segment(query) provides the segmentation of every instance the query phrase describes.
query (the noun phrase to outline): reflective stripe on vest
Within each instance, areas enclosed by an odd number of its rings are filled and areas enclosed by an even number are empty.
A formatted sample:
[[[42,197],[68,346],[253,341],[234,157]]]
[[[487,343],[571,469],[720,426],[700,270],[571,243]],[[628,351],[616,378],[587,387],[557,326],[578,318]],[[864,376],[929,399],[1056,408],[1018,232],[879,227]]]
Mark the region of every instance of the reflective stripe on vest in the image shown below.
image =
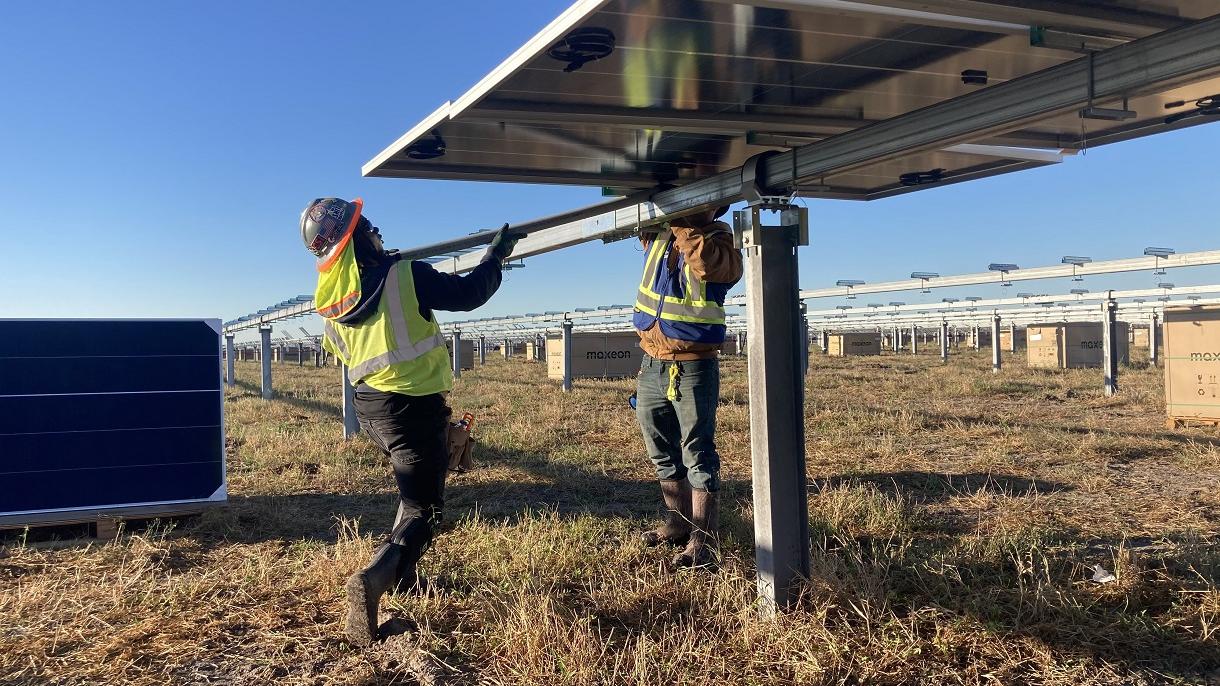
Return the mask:
[[[654,288],[661,277],[672,240],[672,232],[666,231],[653,240],[650,246],[635,304],[637,310],[664,320],[698,324],[721,325],[725,324],[725,312],[722,303],[706,299],[706,284],[695,275],[689,264],[683,264],[684,297],[660,294]]]
[[[373,357],[351,367],[348,373],[352,379],[361,379],[370,374],[395,364],[412,361],[438,347],[445,347],[445,337],[437,330],[434,334],[415,343],[411,341],[398,282],[398,266],[389,270],[382,292],[386,314],[395,336],[396,349]]]
[[[350,359],[350,353],[346,344],[334,329],[334,324],[328,319],[324,321],[324,334],[327,340],[331,342],[340,352],[343,359]]]

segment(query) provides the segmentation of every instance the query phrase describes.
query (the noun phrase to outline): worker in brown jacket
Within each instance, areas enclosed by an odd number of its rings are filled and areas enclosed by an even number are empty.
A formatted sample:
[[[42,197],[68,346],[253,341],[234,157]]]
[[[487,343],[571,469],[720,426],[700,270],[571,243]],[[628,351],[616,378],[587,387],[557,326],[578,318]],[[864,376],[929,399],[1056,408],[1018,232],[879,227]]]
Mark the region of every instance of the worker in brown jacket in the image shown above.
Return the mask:
[[[672,544],[686,547],[672,559],[676,567],[702,567],[716,564],[716,551],[712,544],[718,525],[719,456],[715,444],[715,424],[719,393],[719,352],[726,334],[724,303],[727,292],[742,276],[742,258],[727,224],[716,220],[728,207],[673,220],[661,233],[641,235],[646,257],[633,318],[645,354],[638,379],[636,409],[649,459],[653,462],[667,513],[663,524],[642,536],[648,545]]]

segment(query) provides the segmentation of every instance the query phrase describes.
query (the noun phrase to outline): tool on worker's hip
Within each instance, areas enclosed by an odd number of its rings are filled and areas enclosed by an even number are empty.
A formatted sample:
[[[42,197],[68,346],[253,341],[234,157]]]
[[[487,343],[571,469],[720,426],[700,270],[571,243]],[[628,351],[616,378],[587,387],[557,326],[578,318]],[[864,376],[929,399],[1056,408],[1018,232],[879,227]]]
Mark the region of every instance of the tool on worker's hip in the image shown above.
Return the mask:
[[[447,434],[447,443],[449,455],[449,461],[448,470],[456,472],[465,472],[474,468],[473,457],[473,449],[476,441],[472,434],[476,416],[466,411],[459,422],[449,424]]]

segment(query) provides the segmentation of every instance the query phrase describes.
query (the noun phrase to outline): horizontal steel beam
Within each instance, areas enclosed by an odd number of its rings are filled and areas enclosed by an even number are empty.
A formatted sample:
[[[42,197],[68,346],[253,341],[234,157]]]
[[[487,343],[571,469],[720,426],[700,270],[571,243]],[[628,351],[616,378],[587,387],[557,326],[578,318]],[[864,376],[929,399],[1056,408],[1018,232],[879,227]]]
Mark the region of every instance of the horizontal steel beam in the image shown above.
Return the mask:
[[[932,288],[958,287],[1044,279],[1144,271],[1160,268],[1172,268],[1215,265],[1220,263],[1220,251],[1201,251],[1172,255],[1166,258],[1143,257],[1093,262],[1081,266],[1059,265],[1017,270],[1002,274],[998,272],[987,272],[934,278],[925,280],[911,279],[854,286],[802,290],[801,295],[803,299],[896,292]]]
[[[810,329],[824,328],[830,330],[863,329],[890,329],[896,325],[909,326],[913,324],[932,329],[944,320],[957,325],[989,323],[995,314],[1000,314],[1004,321],[1022,324],[1045,322],[1100,320],[1099,304],[1075,304],[1067,307],[990,309],[977,312],[961,311],[942,314],[923,314],[911,313],[896,317],[869,317],[858,316],[836,317],[809,317]],[[561,329],[561,319],[513,328],[470,328],[464,330],[480,335],[513,341],[528,341],[540,334],[557,334]],[[1140,323],[1135,318],[1146,318],[1155,313],[1162,313],[1165,307],[1220,304],[1220,298],[1193,300],[1182,298],[1166,302],[1148,303],[1119,303],[1119,313],[1133,323]],[[626,332],[634,330],[629,322],[580,322],[572,319],[575,330],[582,332]],[[727,325],[731,331],[745,330],[745,316],[737,315],[728,318]]]
[[[1220,15],[1055,66],[833,137],[766,160],[766,185],[776,189],[792,185],[794,169],[797,183],[849,170],[862,165],[879,163],[899,156],[968,141],[970,137],[1002,133],[1044,118],[1076,110],[1090,101],[1103,101],[1176,85],[1185,79],[1198,78],[1220,71]],[[668,209],[665,198],[659,196],[658,203]]]
[[[1080,108],[1092,100],[1103,101],[1168,88],[1190,79],[1203,78],[1220,72],[1220,15],[1106,50],[899,116],[880,121],[768,157],[762,165],[759,187],[774,194],[785,194],[792,188],[818,182],[824,177],[917,152],[970,143],[1015,131],[1038,121]],[[638,208],[600,216],[591,222],[596,229],[564,223],[523,245],[518,257],[539,254],[666,220],[703,209],[728,204],[743,199],[742,169],[734,169],[654,194],[650,202]],[[464,272],[478,263],[474,258],[458,258],[451,269]],[[614,178],[591,174],[590,185],[615,185]],[[905,188],[895,188],[877,197],[909,191]]]
[[[720,112],[609,106],[568,103],[563,104],[505,100],[486,100],[461,115],[463,120],[541,124],[552,123],[569,124],[574,121],[596,126],[664,130],[715,135],[740,136],[753,131],[782,133],[830,134],[851,130],[872,122],[864,120],[858,111],[853,113],[842,109],[803,113],[799,116],[763,113]]]
[[[588,218],[615,212],[624,207],[634,207],[641,202],[647,202],[648,193],[609,200],[569,211],[510,226],[512,233],[529,235],[544,230],[554,230],[556,226],[571,223],[579,223]],[[403,259],[417,259],[436,256],[469,249],[489,244],[496,234],[495,230],[484,230],[467,236],[426,245],[397,251]],[[467,263],[473,262],[465,271],[471,269],[482,261],[483,252],[476,254],[460,256],[468,258]],[[519,249],[513,256],[521,257]]]
[[[1008,273],[1007,278],[995,271],[926,279],[911,279],[854,286],[801,290],[803,300],[975,285],[996,284],[1006,280],[1010,282],[1143,271],[1160,268],[1169,269],[1220,264],[1220,251],[1199,251],[1172,255],[1166,258],[1144,257],[1093,262],[1081,266],[1059,265],[1016,270]],[[606,240],[621,236],[620,215],[641,206],[633,206],[567,223],[564,236],[570,246],[583,242],[591,235]],[[532,317],[512,316],[480,321],[467,321],[445,324],[486,328],[490,324],[550,322],[567,317],[574,320],[598,319],[631,315],[632,307],[625,307],[585,312],[560,312]],[[305,300],[225,324],[224,333],[231,333],[314,313],[313,300]],[[903,306],[907,309],[955,309],[999,306],[1022,303],[1024,299],[1010,298],[971,303],[967,302]],[[537,246],[551,243],[558,238],[549,232],[547,236],[530,235],[520,241],[513,257],[524,257],[534,254]],[[437,264],[438,268],[451,271],[468,271],[482,259],[481,250]],[[1166,294],[1163,288],[1115,292],[1116,298],[1157,297]],[[1097,300],[1105,297],[1104,291],[1082,295],[1040,296],[1029,300],[1039,302],[1051,297],[1080,300]],[[1172,291],[1175,295],[1213,292],[1210,286],[1178,287]],[[726,299],[726,306],[744,306],[744,296]],[[575,214],[598,209],[597,205],[571,212]],[[536,231],[537,221],[524,228]]]
[[[1007,281],[1030,280],[1119,273],[1160,268],[1194,267],[1220,264],[1220,251],[1202,251],[1172,255],[1166,258],[1144,257],[1093,262],[1082,266],[1058,265],[1010,271]],[[805,300],[939,288],[1001,283],[1002,275],[995,272],[930,278],[926,280],[912,279],[854,286],[801,290],[800,297]],[[1036,303],[1046,301],[1088,301],[1105,299],[1107,291],[1085,294],[1039,295],[1029,299],[1011,298],[971,302],[917,304],[880,308],[883,312],[937,309],[944,311]],[[616,308],[579,312],[557,312],[532,316],[513,316],[449,323],[444,326],[468,326],[473,328],[513,324],[529,324],[551,322],[567,318],[575,320],[608,318],[628,316],[634,311],[630,305]],[[1114,298],[1158,297],[1167,294],[1165,289],[1113,291]],[[1174,294],[1188,294],[1217,292],[1212,285],[1175,288]],[[745,306],[744,296],[726,298],[726,306]]]

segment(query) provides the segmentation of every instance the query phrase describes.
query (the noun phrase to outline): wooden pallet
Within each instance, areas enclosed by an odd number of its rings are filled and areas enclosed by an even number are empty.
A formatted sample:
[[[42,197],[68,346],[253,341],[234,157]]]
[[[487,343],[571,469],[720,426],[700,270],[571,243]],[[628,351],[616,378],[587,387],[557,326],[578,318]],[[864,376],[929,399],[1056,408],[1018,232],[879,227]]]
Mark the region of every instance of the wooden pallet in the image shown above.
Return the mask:
[[[1220,419],[1212,418],[1188,417],[1171,417],[1166,418],[1166,428],[1173,430],[1190,426],[1205,427],[1216,427],[1220,426]]]
[[[153,505],[128,508],[43,513],[16,517],[0,515],[0,530],[49,529],[55,527],[66,527],[89,525],[90,537],[104,540],[115,539],[126,523],[148,522],[153,520],[179,518],[200,515],[204,510],[223,503],[192,502],[191,503]]]

